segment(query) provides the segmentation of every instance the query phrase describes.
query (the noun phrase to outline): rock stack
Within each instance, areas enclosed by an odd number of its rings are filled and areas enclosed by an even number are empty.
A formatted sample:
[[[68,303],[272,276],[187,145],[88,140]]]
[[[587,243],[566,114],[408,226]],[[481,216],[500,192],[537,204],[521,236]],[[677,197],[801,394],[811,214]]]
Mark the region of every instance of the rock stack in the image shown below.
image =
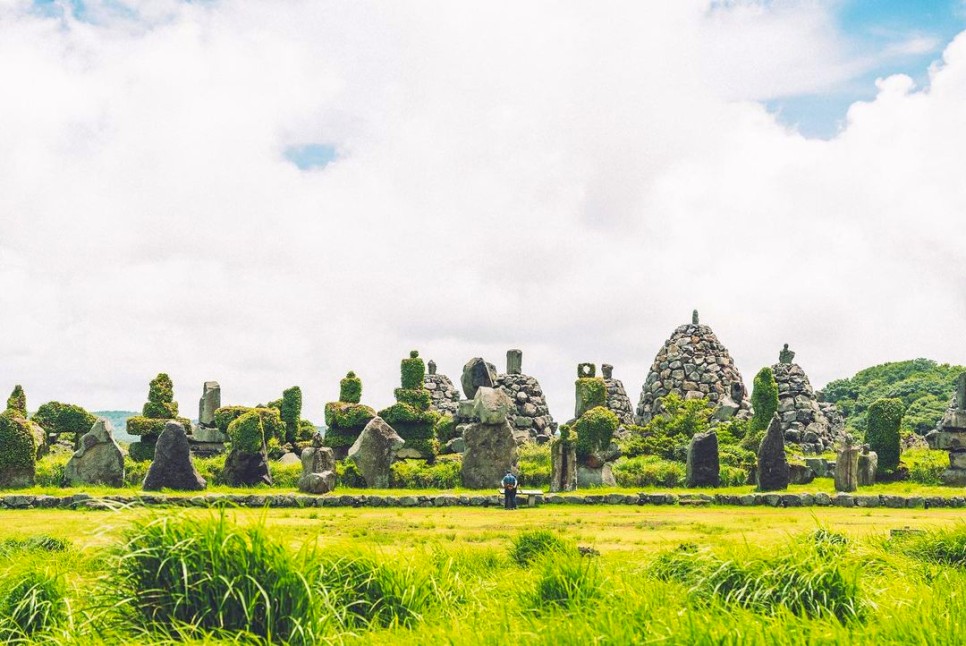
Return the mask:
[[[322,444],[331,449],[335,459],[340,460],[345,458],[350,448],[368,424],[376,415],[375,410],[368,406],[361,404],[362,386],[361,380],[352,370],[340,382],[340,390],[339,401],[327,403],[325,407],[325,422],[327,426]]]
[[[221,395],[219,382],[209,381],[203,383],[203,394],[199,401],[199,410],[198,425],[193,427],[189,440],[192,454],[198,457],[210,457],[224,452],[228,436],[217,428],[215,413],[221,406]]]
[[[825,413],[802,367],[793,362],[795,354],[785,343],[783,350],[779,354],[779,362],[771,367],[778,387],[779,401],[778,413],[781,421],[781,428],[786,442],[800,445],[805,452],[818,454],[831,449],[842,430],[842,425],[837,425],[842,418],[832,404],[825,404],[824,409],[834,418],[832,422]]]
[[[750,410],[747,395],[741,376],[727,350],[720,342],[709,326],[700,324],[697,310],[693,314],[691,324],[679,326],[657,354],[644,384],[636,412],[638,424],[646,424],[660,409],[659,399],[673,392],[686,399],[707,398],[713,405],[729,397],[737,405],[739,414]]]
[[[437,374],[437,364],[431,359],[427,364],[428,372],[424,378],[424,388],[430,392],[431,400],[431,409],[445,414],[456,415],[460,398],[459,393],[447,375]]]
[[[480,387],[474,395],[473,406],[473,416],[477,421],[466,425],[463,430],[463,438],[466,446],[461,465],[461,478],[463,486],[472,489],[484,489],[498,486],[504,474],[510,471],[515,471],[517,462],[516,443],[508,418],[515,405],[505,391],[496,388]]]
[[[540,442],[548,442],[558,427],[550,413],[541,387],[537,379],[522,373],[522,350],[511,349],[507,353],[507,372],[496,378],[494,385],[506,393],[514,403],[516,409],[511,412],[509,421],[519,437],[521,432],[527,432],[528,439]]]
[[[148,400],[142,411],[142,415],[129,418],[126,425],[128,435],[140,436],[140,441],[132,443],[129,448],[129,456],[136,461],[153,460],[157,441],[169,422],[178,422],[183,430],[192,428],[190,420],[178,417],[178,403],[173,400],[173,382],[167,374],[161,373],[150,382]]]
[[[602,370],[603,378],[607,388],[607,396],[606,407],[617,415],[622,425],[627,425],[634,424],[634,410],[631,402],[621,381],[613,378],[613,366],[609,364],[602,364]]]
[[[103,485],[115,487],[123,487],[125,474],[123,453],[113,437],[113,428],[110,422],[103,418],[99,418],[88,433],[82,436],[79,448],[65,465],[64,480],[69,486],[92,485]]]
[[[400,459],[412,458],[434,460],[438,449],[438,443],[435,436],[435,426],[440,417],[440,413],[430,409],[431,399],[430,391],[424,388],[425,366],[417,351],[413,350],[408,358],[401,360],[401,387],[394,390],[397,403],[379,412],[378,415],[395,430],[406,443],[398,453]]]
[[[953,407],[948,410],[940,425],[939,435],[937,439],[937,448],[949,451],[950,467],[943,472],[942,477],[945,484],[956,486],[966,485],[966,373],[962,373],[957,380]]]

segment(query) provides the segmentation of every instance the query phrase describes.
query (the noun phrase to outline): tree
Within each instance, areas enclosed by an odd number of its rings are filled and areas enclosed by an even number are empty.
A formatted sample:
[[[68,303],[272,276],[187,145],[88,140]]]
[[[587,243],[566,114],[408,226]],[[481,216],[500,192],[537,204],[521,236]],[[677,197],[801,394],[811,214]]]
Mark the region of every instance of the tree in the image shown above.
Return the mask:
[[[757,374],[754,379],[751,401],[754,412],[749,428],[749,434],[755,433],[766,430],[778,408],[778,387],[772,369],[764,366]]]
[[[866,433],[866,442],[872,451],[876,452],[878,459],[877,473],[882,474],[890,473],[898,467],[901,449],[900,436],[900,427],[905,410],[903,403],[899,398],[883,398],[875,401],[868,409],[868,429]]]
[[[20,416],[26,418],[27,414],[27,406],[25,393],[21,385],[17,384],[15,387],[7,401],[7,410],[11,410],[20,414]]]
[[[279,409],[282,419],[286,426],[285,441],[289,443],[294,444],[298,439],[299,425],[302,406],[302,393],[299,386],[294,386],[284,391]]]

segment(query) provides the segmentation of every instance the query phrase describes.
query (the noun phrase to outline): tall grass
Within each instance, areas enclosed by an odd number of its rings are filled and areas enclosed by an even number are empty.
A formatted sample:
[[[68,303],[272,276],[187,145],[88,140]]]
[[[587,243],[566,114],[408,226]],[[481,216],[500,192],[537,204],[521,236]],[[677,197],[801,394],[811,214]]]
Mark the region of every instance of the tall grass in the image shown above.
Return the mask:
[[[918,560],[945,565],[951,565],[966,569],[966,524],[960,524],[951,528],[943,528],[932,530],[920,535],[912,535],[888,541],[887,546],[892,547]]]
[[[5,643],[13,643],[26,642],[45,633],[66,622],[68,615],[68,607],[66,599],[66,586],[62,576],[44,571],[31,571],[21,576],[18,583],[8,590],[0,601],[0,638]]]
[[[548,555],[558,556],[572,554],[576,552],[575,546],[561,538],[556,534],[548,530],[532,530],[522,532],[514,537],[509,547],[509,554],[512,560],[521,566],[526,567],[538,560]]]

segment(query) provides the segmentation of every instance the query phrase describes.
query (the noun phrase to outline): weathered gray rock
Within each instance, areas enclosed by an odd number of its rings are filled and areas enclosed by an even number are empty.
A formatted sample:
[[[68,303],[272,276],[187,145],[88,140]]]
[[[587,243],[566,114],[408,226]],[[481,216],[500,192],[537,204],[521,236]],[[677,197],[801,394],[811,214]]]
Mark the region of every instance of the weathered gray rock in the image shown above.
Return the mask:
[[[484,386],[477,389],[474,399],[473,417],[485,425],[499,425],[507,421],[508,415],[514,408],[513,402],[504,390]]]
[[[81,437],[78,448],[65,466],[64,479],[69,486],[87,485],[102,485],[121,487],[124,483],[124,460],[123,453],[113,436],[113,428],[110,422],[103,418],[98,418],[89,432]]]
[[[694,435],[688,447],[686,469],[686,483],[688,487],[718,487],[720,483],[720,467],[717,434],[713,431],[703,433],[698,433]]]
[[[859,487],[875,485],[876,475],[878,461],[878,457],[876,453],[864,447],[858,458],[858,483]]]
[[[949,408],[939,424],[934,440],[935,447],[949,451],[950,467],[944,471],[941,477],[945,484],[951,486],[961,486],[966,485],[966,371],[958,376],[953,399]]]
[[[811,468],[804,464],[794,463],[789,463],[789,484],[807,484],[812,482],[815,477],[815,473]]]
[[[184,427],[180,423],[169,421],[156,442],[154,457],[144,482],[143,489],[147,491],[156,491],[165,488],[186,491],[198,491],[206,488],[206,482],[196,470],[191,460],[189,445]]]
[[[370,488],[388,488],[390,479],[390,468],[398,453],[405,443],[392,427],[381,418],[377,416],[368,423],[348,452],[346,460],[354,462],[360,473]]]
[[[335,462],[334,455],[331,448],[318,446],[304,448],[301,455],[302,474],[298,484],[299,490],[305,493],[318,494],[328,493],[336,489]]]
[[[510,414],[512,418],[511,423],[521,434],[522,439],[526,441],[534,441],[539,434],[552,434],[557,428],[557,424],[551,415],[542,389],[538,380],[521,372],[515,373],[508,373],[497,376],[496,386],[510,397],[514,407]]]
[[[461,379],[461,383],[463,391],[467,399],[474,399],[477,389],[481,387],[487,387],[491,388],[496,385],[497,377],[497,372],[494,366],[479,357],[468,360],[464,366]]]
[[[507,363],[506,374],[522,374],[522,351],[518,349],[511,349],[507,351]]]
[[[215,423],[214,412],[221,407],[221,398],[220,385],[214,381],[204,383],[202,396],[199,403],[199,426],[204,427],[214,427]]]
[[[515,470],[517,461],[517,453],[513,430],[507,422],[500,424],[471,423],[465,426],[463,433],[466,449],[463,455],[461,470],[461,479],[464,487],[474,489],[482,489],[498,487],[502,478],[508,470]]]
[[[424,388],[430,392],[431,400],[430,409],[451,415],[455,417],[458,411],[458,404],[460,400],[459,393],[448,376],[436,373],[436,363],[430,360],[428,373],[424,377]]]
[[[551,460],[552,470],[550,488],[550,492],[562,492],[575,490],[577,485],[576,471],[577,465],[576,447],[575,443],[558,439],[551,446]]]
[[[795,353],[789,350],[786,343],[785,348],[780,354],[780,362],[771,366],[779,391],[779,411],[782,415],[782,429],[786,442],[800,445],[803,452],[817,454],[831,449],[834,443],[839,440],[844,429],[844,421],[833,404],[820,402],[801,366],[793,362]]]
[[[293,452],[287,452],[279,458],[276,462],[281,465],[287,465],[301,464],[300,456]]]
[[[607,462],[598,468],[582,465],[578,465],[577,470],[577,483],[579,488],[599,487],[606,486],[611,487],[616,486],[616,480],[613,474],[611,463]]]
[[[757,465],[757,474],[758,490],[763,491],[774,491],[787,489],[789,482],[789,467],[784,450],[784,438],[781,429],[781,418],[776,412],[759,447]]]
[[[465,440],[461,437],[454,437],[447,442],[445,446],[445,453],[461,453],[465,452],[466,445],[465,444]]]
[[[603,378],[606,385],[607,393],[606,407],[617,415],[622,425],[629,425],[634,423],[634,409],[621,380],[613,378],[613,366],[609,364],[602,364],[602,371]]]
[[[837,492],[850,493],[856,491],[859,485],[858,465],[859,455],[859,447],[847,444],[838,452],[835,466],[834,477],[834,484]]]
[[[255,453],[232,449],[226,459],[221,478],[224,483],[230,486],[252,486],[260,484],[272,486],[272,480],[269,468],[267,455],[264,450]]]

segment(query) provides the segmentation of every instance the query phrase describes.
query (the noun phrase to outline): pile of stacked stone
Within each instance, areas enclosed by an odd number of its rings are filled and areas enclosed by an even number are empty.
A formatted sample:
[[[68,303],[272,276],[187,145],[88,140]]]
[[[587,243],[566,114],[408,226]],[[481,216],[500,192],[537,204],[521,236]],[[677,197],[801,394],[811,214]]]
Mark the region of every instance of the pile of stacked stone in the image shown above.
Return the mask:
[[[543,391],[537,379],[522,373],[522,350],[512,349],[507,352],[506,374],[497,375],[493,385],[506,393],[514,404],[515,409],[511,411],[510,422],[520,438],[520,432],[526,432],[527,437],[522,439],[533,440],[542,443],[549,441],[557,429],[557,425],[550,414]]]
[[[435,438],[435,425],[440,418],[440,413],[430,409],[431,399],[430,391],[424,388],[425,366],[417,351],[413,350],[408,358],[401,360],[401,379],[402,387],[394,390],[397,403],[379,412],[378,415],[395,430],[406,443],[397,454],[400,459],[407,459],[411,458],[433,460],[438,450],[437,442]]]
[[[568,490],[574,486],[567,479],[567,466],[565,462],[572,458],[566,443],[573,441],[575,449],[573,455],[576,459],[575,477],[577,486],[583,487],[602,486],[617,486],[612,470],[613,462],[622,454],[612,438],[620,423],[616,414],[607,408],[607,387],[604,379],[596,376],[596,366],[591,363],[580,363],[578,367],[578,377],[575,383],[575,418],[567,423],[560,433],[562,439],[567,431],[567,442],[555,443],[559,448],[551,451],[552,465],[552,475],[559,481],[554,484],[564,490]]]
[[[464,488],[481,489],[497,487],[506,472],[515,471],[517,462],[516,441],[509,420],[514,408],[514,403],[504,390],[480,386],[474,395],[472,416],[477,421],[464,425],[462,437],[465,443],[465,449],[461,465],[461,478]]]
[[[368,406],[361,404],[362,386],[361,380],[354,372],[350,371],[340,382],[340,390],[339,401],[327,403],[325,407],[325,416],[326,430],[322,445],[331,449],[335,459],[340,460],[345,458],[350,448],[370,421],[376,416],[375,410]]]
[[[221,406],[221,394],[219,382],[213,381],[208,381],[203,383],[203,394],[199,401],[199,411],[198,424],[192,428],[192,432],[188,439],[192,454],[198,457],[210,457],[223,453],[225,449],[225,444],[228,440],[228,435],[219,430],[216,424],[215,413]]]
[[[26,398],[19,384],[7,402],[7,407],[0,417],[0,488],[31,487],[35,482],[35,476],[38,440],[26,415]]]
[[[621,381],[613,378],[613,366],[609,364],[602,364],[601,369],[604,381],[607,388],[607,398],[606,407],[617,415],[622,425],[629,425],[634,424],[634,409],[632,404]]]
[[[804,452],[818,454],[831,449],[841,433],[844,424],[833,404],[825,404],[824,409],[832,415],[834,422],[829,419],[811,386],[807,376],[801,366],[793,362],[795,354],[786,343],[779,354],[779,362],[771,367],[778,387],[779,401],[778,413],[780,417],[781,427],[786,442],[799,445]]]
[[[140,441],[132,443],[129,448],[129,456],[136,461],[150,460],[154,458],[156,443],[169,422],[178,422],[183,430],[192,428],[190,420],[178,417],[178,404],[173,399],[173,382],[167,374],[161,373],[150,382],[148,400],[143,408],[141,416],[134,416],[128,419],[126,426],[128,435],[140,436]]]
[[[430,392],[431,400],[431,409],[444,414],[456,415],[460,398],[459,393],[453,383],[447,375],[437,374],[437,364],[431,359],[427,365],[428,371],[424,379],[424,388]]]
[[[644,384],[636,412],[638,424],[645,424],[661,411],[659,400],[672,392],[686,399],[704,398],[740,417],[750,416],[750,406],[747,400],[747,391],[731,357],[709,326],[700,324],[698,313],[695,309],[690,325],[679,326],[657,354]]]
[[[953,406],[946,413],[941,421],[939,435],[937,439],[937,448],[949,451],[950,467],[943,472],[942,477],[945,484],[956,486],[966,485],[966,372],[959,376],[957,380]]]

